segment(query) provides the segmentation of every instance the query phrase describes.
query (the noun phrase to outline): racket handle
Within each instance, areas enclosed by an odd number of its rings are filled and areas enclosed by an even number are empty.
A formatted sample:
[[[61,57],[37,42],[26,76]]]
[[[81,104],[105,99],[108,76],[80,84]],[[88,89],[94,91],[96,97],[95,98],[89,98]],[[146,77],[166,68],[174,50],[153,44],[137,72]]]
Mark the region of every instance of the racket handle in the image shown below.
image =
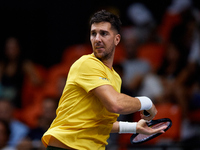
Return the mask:
[[[145,109],[143,112],[144,116],[149,117],[150,116],[150,112],[149,114]]]

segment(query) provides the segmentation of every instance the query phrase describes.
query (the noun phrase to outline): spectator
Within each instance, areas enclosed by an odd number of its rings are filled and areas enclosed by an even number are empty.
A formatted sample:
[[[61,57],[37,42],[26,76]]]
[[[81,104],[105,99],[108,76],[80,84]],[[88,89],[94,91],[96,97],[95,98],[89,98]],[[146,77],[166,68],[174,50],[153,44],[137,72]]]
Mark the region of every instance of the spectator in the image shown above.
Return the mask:
[[[3,99],[1,99],[0,102],[0,119],[4,119],[9,125],[11,132],[10,137],[8,142],[9,146],[14,147],[16,147],[19,142],[25,137],[27,136],[29,129],[26,125],[19,121],[13,118],[13,109],[14,109],[12,104],[9,100]]]
[[[154,29],[156,24],[153,16],[151,12],[144,4],[140,3],[134,3],[130,5],[129,6],[127,9],[127,13],[128,17],[132,23],[133,26],[136,34],[140,43],[145,43],[148,39],[150,35],[152,30]]]
[[[181,13],[183,12],[192,6],[192,1],[190,0],[172,0],[171,4],[168,7],[162,18],[161,24],[160,25],[158,29],[158,31],[160,38],[163,43],[168,43],[170,40],[170,33],[171,33],[173,28],[181,23],[182,21]]]
[[[3,56],[0,61],[0,96],[11,100],[14,105],[18,108],[21,108],[21,98],[22,88],[24,77],[24,75],[28,75],[30,79],[33,83],[37,85],[41,83],[41,81],[38,77],[35,71],[33,63],[29,60],[23,58],[20,45],[18,39],[14,37],[8,37],[5,43],[4,53]]]
[[[1,87],[0,96],[11,100],[15,105],[16,106],[20,107],[20,100],[21,88],[23,79],[23,75],[22,59],[20,53],[20,48],[19,43],[17,39],[13,37],[11,37],[6,40],[5,47],[4,55],[0,62],[0,81]]]
[[[132,27],[128,28],[124,28],[122,31],[122,34],[123,40],[122,40],[125,50],[127,58],[121,63],[124,71],[123,70],[123,75],[122,79],[125,87],[126,86],[129,90],[131,90],[133,95],[136,96],[139,88],[144,77],[150,70],[151,72],[151,67],[148,61],[141,59],[137,57],[138,49],[138,40],[134,33],[134,29]],[[129,34],[126,34],[127,33]]]
[[[9,124],[4,120],[0,119],[0,149],[3,150],[15,150],[14,148],[9,146],[8,143],[8,142],[10,135],[10,131],[11,133],[9,126]]]
[[[32,142],[34,146],[34,148],[40,149],[44,148],[43,143],[42,145],[41,139],[43,135],[50,126],[52,122],[56,116],[56,109],[58,104],[58,100],[54,98],[50,97],[46,97],[43,101],[42,105],[42,109],[41,114],[38,120],[38,126],[30,130],[29,134],[27,139],[24,139],[24,144],[27,143],[27,142],[29,138]]]

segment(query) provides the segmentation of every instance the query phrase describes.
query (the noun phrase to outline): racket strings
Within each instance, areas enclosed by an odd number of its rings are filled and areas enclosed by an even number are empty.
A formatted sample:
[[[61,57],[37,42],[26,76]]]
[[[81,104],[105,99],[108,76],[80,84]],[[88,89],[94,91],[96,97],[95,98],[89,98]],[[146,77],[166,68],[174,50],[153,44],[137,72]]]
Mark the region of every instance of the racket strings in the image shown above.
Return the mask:
[[[153,129],[160,128],[160,127],[168,125],[167,126],[171,123],[169,122],[162,122],[151,126],[149,126]]]
[[[151,137],[155,135],[155,134],[150,135],[142,134],[138,134],[132,141],[136,143],[138,142],[145,141],[145,140],[150,138]],[[170,122],[163,122],[149,126],[153,129],[156,129],[162,127],[163,126],[167,126],[165,125],[169,126]]]
[[[139,135],[137,136],[133,139],[133,142],[139,142],[145,140],[150,137],[154,135],[155,134],[149,135],[141,134],[137,134]]]

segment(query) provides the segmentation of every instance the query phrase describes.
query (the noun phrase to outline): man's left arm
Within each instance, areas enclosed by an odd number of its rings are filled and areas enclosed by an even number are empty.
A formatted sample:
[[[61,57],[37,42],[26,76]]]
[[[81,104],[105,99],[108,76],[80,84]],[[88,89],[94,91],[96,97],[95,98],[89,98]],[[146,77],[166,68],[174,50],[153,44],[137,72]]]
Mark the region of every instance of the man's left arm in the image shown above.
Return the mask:
[[[113,123],[113,127],[112,128],[111,133],[133,133],[131,134],[135,133],[139,133],[149,135],[157,133],[164,133],[163,129],[164,130],[167,126],[163,126],[159,128],[155,129],[152,128],[147,126],[146,121],[143,119],[141,119],[137,122],[121,122],[121,121],[119,122],[117,121]]]

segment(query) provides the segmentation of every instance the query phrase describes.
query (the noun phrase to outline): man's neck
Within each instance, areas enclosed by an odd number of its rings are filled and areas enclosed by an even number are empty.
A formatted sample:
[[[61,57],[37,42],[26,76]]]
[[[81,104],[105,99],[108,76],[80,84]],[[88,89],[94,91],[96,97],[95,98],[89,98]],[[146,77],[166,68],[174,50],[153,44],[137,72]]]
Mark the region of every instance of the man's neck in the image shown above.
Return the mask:
[[[105,61],[102,61],[102,63],[110,69],[112,69],[113,64],[113,60],[112,62]]]
[[[114,57],[114,52],[110,58],[105,60],[101,60],[104,65],[105,65],[110,69],[112,69],[113,65]]]

